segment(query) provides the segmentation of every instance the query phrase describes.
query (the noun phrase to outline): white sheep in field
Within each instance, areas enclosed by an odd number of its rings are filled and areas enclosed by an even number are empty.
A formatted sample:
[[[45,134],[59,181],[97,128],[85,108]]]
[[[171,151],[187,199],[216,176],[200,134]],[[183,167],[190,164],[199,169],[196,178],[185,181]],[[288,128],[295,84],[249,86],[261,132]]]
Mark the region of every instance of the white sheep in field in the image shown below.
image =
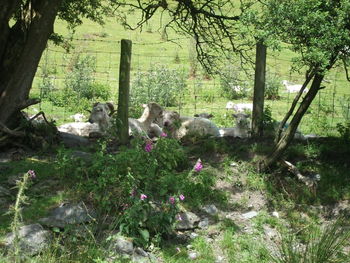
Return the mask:
[[[301,84],[297,84],[291,85],[287,83],[290,83],[286,80],[283,80],[282,83],[285,87],[287,91],[287,92],[292,93],[298,93],[302,87],[302,85]],[[304,92],[304,93],[308,91],[308,90],[306,87],[303,92]]]
[[[238,113],[242,113],[246,111],[253,111],[253,104],[251,103],[235,103],[231,101],[228,101],[226,105],[226,109],[229,110],[231,109]]]
[[[152,123],[154,120],[162,115],[163,110],[161,106],[156,103],[152,102],[144,105],[144,111],[141,117],[137,119],[130,118],[128,119],[129,131],[129,135],[143,135],[147,136],[148,132],[153,132],[157,136],[161,135],[162,131],[158,125]],[[112,104],[108,103],[96,103],[93,108],[90,115],[89,122],[93,123],[97,123],[99,125],[100,129],[104,131],[110,127],[111,123],[111,119],[110,115],[114,112],[114,108]]]
[[[187,135],[202,136],[210,136],[219,137],[220,135],[218,127],[214,123],[208,119],[199,117],[190,117],[180,116],[180,114],[174,111],[165,111],[163,114],[163,123],[164,129],[167,133],[169,137],[177,139],[181,139]]]
[[[70,118],[71,118],[76,122],[84,122],[82,121],[86,118],[84,114],[78,113],[75,114],[70,116]]]
[[[232,114],[235,119],[235,127],[229,128],[220,128],[219,131],[221,137],[229,137],[227,136],[233,137],[246,138],[250,137],[251,125],[248,114],[240,113],[236,113],[238,114]]]

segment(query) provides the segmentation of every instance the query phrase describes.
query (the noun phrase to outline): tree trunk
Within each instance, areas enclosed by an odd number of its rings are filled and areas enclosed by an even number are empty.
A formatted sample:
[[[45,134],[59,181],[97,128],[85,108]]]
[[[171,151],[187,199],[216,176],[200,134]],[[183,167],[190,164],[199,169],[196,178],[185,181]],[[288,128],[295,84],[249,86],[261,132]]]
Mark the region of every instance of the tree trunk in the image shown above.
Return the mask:
[[[256,44],[256,51],[255,74],[254,91],[253,102],[252,125],[252,136],[255,137],[262,136],[263,130],[263,120],[264,100],[265,86],[266,64],[266,47],[261,40]]]
[[[9,24],[9,20],[17,9],[20,1],[7,0],[1,3],[0,7],[5,6],[7,11],[0,10],[0,26],[1,30],[0,43],[0,122],[6,125],[12,122],[11,117],[19,111],[37,102],[28,98],[32,83],[42,54],[46,46],[48,39],[53,32],[53,27],[56,16],[62,0],[45,0],[29,1],[22,9],[21,17],[10,29]]]
[[[316,96],[320,88],[321,83],[325,75],[317,74],[313,77],[313,81],[309,91],[305,96],[300,105],[297,111],[294,115],[290,124],[284,134],[278,142],[273,151],[263,162],[261,168],[264,170],[279,160],[282,155],[293,139],[298,126],[302,118],[309,107],[311,103]]]

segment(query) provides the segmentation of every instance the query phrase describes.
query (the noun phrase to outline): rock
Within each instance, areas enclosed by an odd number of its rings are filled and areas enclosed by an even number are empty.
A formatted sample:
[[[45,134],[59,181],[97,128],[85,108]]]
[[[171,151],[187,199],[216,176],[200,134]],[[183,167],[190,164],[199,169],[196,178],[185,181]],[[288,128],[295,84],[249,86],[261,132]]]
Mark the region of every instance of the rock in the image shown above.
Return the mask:
[[[276,229],[269,227],[271,226],[265,225],[263,227],[265,235],[271,240],[272,240],[278,237],[278,233]]]
[[[237,167],[239,165],[237,163],[233,162],[229,165],[232,167]]]
[[[72,148],[86,146],[90,145],[90,141],[88,139],[81,136],[76,135],[65,132],[59,132],[61,138],[64,145],[69,148]]]
[[[137,247],[137,249],[136,247],[132,256],[132,262],[142,263],[155,262],[157,261],[152,261],[150,257],[151,257],[150,255],[141,248]]]
[[[134,251],[134,249],[133,244],[131,240],[125,237],[118,235],[113,235],[109,241],[110,245],[108,250],[119,254],[126,255],[132,255]]]
[[[190,234],[190,238],[193,239],[194,239],[199,236],[197,233],[193,232]]]
[[[207,228],[209,225],[209,219],[207,218],[205,218],[199,222],[198,227],[204,229],[202,228]]]
[[[19,245],[22,252],[28,255],[35,255],[47,248],[50,243],[52,236],[51,232],[44,230],[40,224],[33,224],[31,225],[22,226],[19,230]],[[12,249],[15,236],[14,233],[9,233],[5,239],[5,245],[10,249]]]
[[[136,247],[134,251],[134,253],[143,257],[148,257],[148,253],[141,248],[140,247]]]
[[[176,230],[186,230],[193,229],[198,226],[200,219],[197,215],[191,212],[181,212],[183,213],[179,213],[179,215],[182,219],[182,220],[177,222],[176,226]]]
[[[272,212],[272,216],[277,217],[275,218],[279,218],[279,213],[277,211],[273,211],[275,212]]]
[[[190,252],[188,255],[191,260],[194,260],[198,258],[198,253],[196,252]]]
[[[215,262],[216,263],[220,263],[225,261],[225,258],[222,256],[217,256]]]
[[[7,189],[1,186],[0,187],[0,197],[11,196],[11,192]]]
[[[50,227],[54,227],[63,228],[67,225],[85,223],[90,222],[94,220],[95,212],[87,210],[83,202],[77,204],[65,204],[55,209],[51,212],[50,216],[45,218],[39,219],[39,222],[44,225]]]
[[[243,218],[246,219],[250,219],[255,217],[259,214],[255,211],[252,211],[242,214]]]
[[[202,210],[209,214],[213,216],[217,214],[218,212],[218,210],[215,205],[211,204],[213,205],[207,205],[202,208]]]

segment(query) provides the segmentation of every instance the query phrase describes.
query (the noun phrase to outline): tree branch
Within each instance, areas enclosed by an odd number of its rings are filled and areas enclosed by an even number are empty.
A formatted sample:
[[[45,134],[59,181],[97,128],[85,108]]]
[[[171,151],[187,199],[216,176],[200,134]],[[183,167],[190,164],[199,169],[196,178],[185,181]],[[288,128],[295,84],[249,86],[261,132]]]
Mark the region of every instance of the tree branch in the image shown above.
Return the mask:
[[[314,76],[315,74],[314,72],[310,73],[310,70],[308,70],[306,75],[307,75],[306,79],[298,93],[296,97],[295,97],[289,110],[279,125],[278,128],[275,140],[275,144],[276,143],[281,139],[281,135],[286,124],[288,120],[293,113],[296,106],[298,102],[306,87]]]

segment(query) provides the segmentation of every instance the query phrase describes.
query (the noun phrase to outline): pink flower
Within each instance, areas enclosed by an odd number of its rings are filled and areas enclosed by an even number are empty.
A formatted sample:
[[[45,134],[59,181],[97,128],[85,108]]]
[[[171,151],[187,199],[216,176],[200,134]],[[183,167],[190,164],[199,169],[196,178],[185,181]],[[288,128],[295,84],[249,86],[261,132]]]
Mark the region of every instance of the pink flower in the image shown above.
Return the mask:
[[[150,141],[149,140],[146,144],[145,148],[144,148],[146,152],[151,152],[152,148],[152,142]]]
[[[147,195],[143,194],[141,194],[140,197],[141,200],[143,200],[147,198]]]
[[[174,197],[170,197],[169,200],[170,203],[173,204],[175,203],[175,198]]]
[[[179,247],[176,248],[177,253],[181,253],[179,252],[181,251]]]
[[[185,197],[182,193],[179,197],[179,198],[182,202],[185,198]]]
[[[200,172],[201,171],[203,167],[202,163],[200,159],[198,159],[198,161],[196,163],[194,167],[194,169],[196,172]]]
[[[161,137],[167,137],[167,134],[164,132],[162,132],[160,136]]]
[[[28,172],[27,172],[29,176],[31,179],[35,179],[36,178],[36,174],[35,174],[34,170],[28,170]]]

